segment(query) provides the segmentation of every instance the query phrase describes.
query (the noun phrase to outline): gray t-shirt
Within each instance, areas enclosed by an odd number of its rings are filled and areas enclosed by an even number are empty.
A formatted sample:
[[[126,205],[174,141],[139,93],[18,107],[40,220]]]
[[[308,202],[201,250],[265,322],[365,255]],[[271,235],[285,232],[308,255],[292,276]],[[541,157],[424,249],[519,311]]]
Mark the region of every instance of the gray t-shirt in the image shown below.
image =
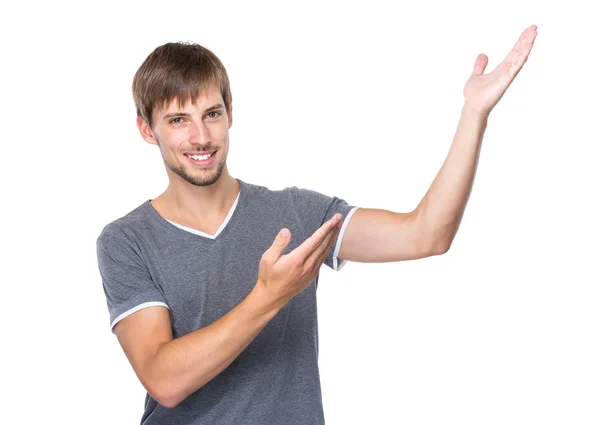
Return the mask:
[[[106,225],[97,240],[98,263],[110,315],[111,329],[118,321],[139,310],[151,306],[163,306],[169,309],[174,339],[213,323],[242,301],[252,290],[257,280],[260,257],[271,246],[280,228],[288,227],[293,236],[284,254],[296,248],[337,212],[341,213],[344,221],[336,242],[328,254],[324,264],[337,271],[346,263],[337,257],[346,225],[357,207],[351,207],[342,199],[327,196],[311,190],[291,187],[275,191],[237,179],[240,184],[240,193],[219,231],[213,236],[177,225],[161,217],[148,200],[124,216]],[[141,424],[282,425],[315,425],[324,423],[318,364],[318,336],[316,294],[318,276],[311,284],[282,308],[240,355],[221,373],[174,408],[165,408],[147,394]]]

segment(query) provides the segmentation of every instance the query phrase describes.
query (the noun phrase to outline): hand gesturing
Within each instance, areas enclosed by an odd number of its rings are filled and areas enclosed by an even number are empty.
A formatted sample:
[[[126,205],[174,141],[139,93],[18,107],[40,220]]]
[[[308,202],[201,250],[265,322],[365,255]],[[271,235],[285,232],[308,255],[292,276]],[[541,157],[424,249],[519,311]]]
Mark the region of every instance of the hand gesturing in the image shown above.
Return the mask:
[[[491,72],[487,74],[483,74],[488,62],[488,57],[484,54],[480,54],[476,59],[473,72],[464,87],[465,104],[473,110],[482,115],[487,116],[498,102],[523,66],[526,61],[533,46],[534,41],[537,35],[537,25],[532,25],[523,32],[513,48],[506,58]]]

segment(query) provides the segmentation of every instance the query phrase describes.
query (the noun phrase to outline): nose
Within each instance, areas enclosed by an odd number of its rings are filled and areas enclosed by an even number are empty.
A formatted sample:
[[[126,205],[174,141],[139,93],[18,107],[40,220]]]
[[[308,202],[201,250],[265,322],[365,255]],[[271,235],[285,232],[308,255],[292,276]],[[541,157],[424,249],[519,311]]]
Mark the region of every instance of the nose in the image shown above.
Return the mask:
[[[203,145],[211,143],[210,133],[209,129],[205,124],[203,120],[194,120],[193,125],[192,123],[189,141],[192,145],[193,144]]]

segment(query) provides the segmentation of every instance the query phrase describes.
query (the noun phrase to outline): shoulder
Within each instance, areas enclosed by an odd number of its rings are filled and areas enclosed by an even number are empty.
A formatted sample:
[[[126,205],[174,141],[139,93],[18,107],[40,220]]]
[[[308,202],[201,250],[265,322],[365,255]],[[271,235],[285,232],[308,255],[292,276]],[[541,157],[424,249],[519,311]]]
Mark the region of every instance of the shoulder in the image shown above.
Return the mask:
[[[245,182],[241,182],[244,186],[246,193],[246,202],[261,207],[269,207],[275,202],[280,203],[284,201],[292,202],[298,195],[297,194],[300,189],[295,186],[286,187],[279,189],[273,189],[262,185],[249,183]]]
[[[147,228],[151,219],[149,216],[149,202],[147,199],[146,201],[132,210],[108,223],[102,229],[96,241],[101,241],[107,239],[116,239],[125,240],[130,242],[136,239],[137,235],[143,232],[145,227]]]
[[[247,205],[261,210],[274,208],[281,209],[290,209],[305,214],[311,213],[316,210],[327,209],[330,205],[338,200],[337,197],[328,195],[324,193],[297,185],[290,186],[286,186],[280,189],[272,189],[261,185],[242,182],[247,195],[245,201]]]
[[[249,183],[245,182],[241,182],[244,186],[248,194],[252,197],[266,199],[270,198],[273,199],[277,198],[279,199],[283,198],[294,199],[302,197],[321,197],[325,195],[314,190],[295,185],[291,186],[287,186],[279,189],[272,189],[262,185]]]

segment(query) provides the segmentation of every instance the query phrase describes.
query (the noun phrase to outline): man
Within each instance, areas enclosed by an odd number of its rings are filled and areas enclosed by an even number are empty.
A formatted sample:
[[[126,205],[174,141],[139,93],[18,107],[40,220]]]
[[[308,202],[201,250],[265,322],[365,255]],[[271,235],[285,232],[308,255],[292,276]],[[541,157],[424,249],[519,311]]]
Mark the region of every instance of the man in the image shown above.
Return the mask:
[[[338,271],[346,261],[385,262],[422,258],[447,252],[456,233],[472,186],[479,150],[488,116],[526,61],[537,33],[535,25],[525,30],[505,60],[491,73],[484,75],[488,57],[480,54],[464,90],[465,102],[451,150],[435,181],[415,210],[409,213],[352,207],[342,199],[295,187],[274,191],[229,176],[226,161],[229,148],[228,131],[232,124],[232,101],[226,69],[212,52],[196,44],[169,43],[154,50],[137,71],[132,84],[139,131],[144,140],[159,147],[170,182],[165,192],[105,226],[97,241],[98,260],[111,320],[111,327],[147,393],[142,424],[323,424],[324,420],[319,380],[316,296],[319,268],[323,263]]]

